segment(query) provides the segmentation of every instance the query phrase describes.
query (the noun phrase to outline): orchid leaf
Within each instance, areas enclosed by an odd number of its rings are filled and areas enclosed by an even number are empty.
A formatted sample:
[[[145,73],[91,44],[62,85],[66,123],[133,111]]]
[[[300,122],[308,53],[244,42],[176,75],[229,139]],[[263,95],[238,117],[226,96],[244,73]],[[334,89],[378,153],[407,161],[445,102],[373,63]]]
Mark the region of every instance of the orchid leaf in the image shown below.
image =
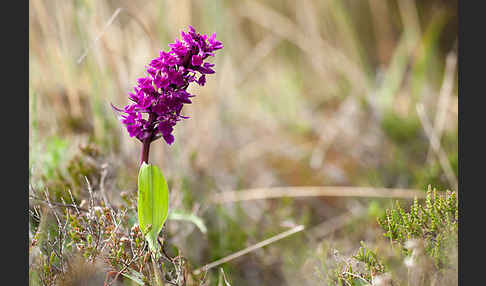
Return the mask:
[[[141,167],[138,178],[138,217],[140,228],[148,243],[150,250],[157,255],[159,249],[157,241],[157,238],[167,218],[168,214],[169,195],[167,183],[160,169],[154,165],[143,163]]]

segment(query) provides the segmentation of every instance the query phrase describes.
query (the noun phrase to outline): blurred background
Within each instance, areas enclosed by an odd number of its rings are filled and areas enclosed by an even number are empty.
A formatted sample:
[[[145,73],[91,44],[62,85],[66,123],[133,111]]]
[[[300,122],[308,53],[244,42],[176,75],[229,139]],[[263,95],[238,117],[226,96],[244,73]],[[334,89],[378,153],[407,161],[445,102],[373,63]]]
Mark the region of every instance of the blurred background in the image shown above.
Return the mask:
[[[95,187],[102,183],[113,206],[120,202],[122,192],[135,194],[141,144],[127,134],[109,105],[124,106],[137,78],[143,76],[146,65],[192,24],[199,33],[216,34],[225,47],[213,58],[216,74],[209,76],[205,87],[191,86],[190,92],[196,94],[192,104],[184,107],[183,114],[192,118],[180,122],[175,129],[175,144],[168,146],[160,140],[151,145],[150,162],[160,166],[169,184],[172,208],[195,214],[203,220],[208,230],[205,234],[186,222],[168,221],[167,239],[197,268],[300,224],[310,227],[306,230],[224,264],[225,272],[234,285],[315,285],[322,281],[322,249],[328,247],[351,253],[360,247],[359,240],[375,242],[383,238],[377,230],[376,218],[392,200],[385,191],[368,198],[350,196],[348,187],[365,187],[370,191],[386,188],[425,191],[429,184],[441,190],[457,190],[458,104],[457,79],[457,1],[371,0],[246,0],[242,1],[204,0],[157,1],[31,0],[29,4],[29,165],[30,183],[38,188],[46,188],[57,197],[64,197],[68,188],[80,199],[87,194],[85,175]],[[332,196],[298,197],[304,186],[333,186]],[[259,199],[249,200],[224,193],[259,189]],[[280,187],[293,197],[274,195],[272,187]],[[344,215],[347,225],[331,220]]]

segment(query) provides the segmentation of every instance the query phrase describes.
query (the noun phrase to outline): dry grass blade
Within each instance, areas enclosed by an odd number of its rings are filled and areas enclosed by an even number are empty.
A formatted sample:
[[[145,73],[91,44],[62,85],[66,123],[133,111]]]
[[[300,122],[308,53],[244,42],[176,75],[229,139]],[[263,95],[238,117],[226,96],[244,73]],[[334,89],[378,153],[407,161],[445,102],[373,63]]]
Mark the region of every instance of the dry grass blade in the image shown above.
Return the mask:
[[[452,52],[448,54],[446,60],[446,64],[443,83],[442,84],[439,95],[437,110],[434,123],[434,129],[440,142],[441,137],[445,126],[447,111],[453,94],[452,91],[454,84],[455,73],[457,64],[457,57],[456,53]],[[431,161],[433,152],[431,144],[427,154],[427,162]]]
[[[220,268],[220,274],[218,284],[218,286],[223,286],[223,280],[225,284],[224,286],[231,286],[231,284],[229,283],[224,271],[223,268]]]
[[[123,9],[121,8],[117,8],[116,10],[110,18],[103,28],[103,29],[93,42],[91,46],[85,50],[85,51],[77,61],[78,64],[80,64],[84,59],[87,55],[89,51],[99,40],[104,34],[106,30],[113,22],[118,15]]]
[[[227,262],[260,248],[270,244],[291,235],[304,230],[306,226],[300,225],[274,236],[251,246],[220,259],[196,269],[193,273],[197,275],[210,269]],[[364,208],[354,212],[348,212],[345,214],[323,222],[309,229],[309,232],[306,233],[310,238],[315,240],[323,237],[345,226],[351,217],[355,217],[360,215],[364,212],[365,208]]]
[[[111,204],[109,202],[106,191],[104,185],[105,180],[108,172],[108,166],[107,164],[103,164],[102,166],[102,170],[100,182],[100,192],[102,196],[103,200],[105,204],[108,208],[111,208]]]
[[[361,187],[322,186],[318,187],[285,187],[263,188],[235,191],[230,191],[214,194],[210,200],[214,203],[226,203],[242,201],[288,197],[316,197],[320,196],[337,197],[372,197],[395,198],[421,198],[425,197],[424,191],[409,189],[395,189],[383,188]]]
[[[246,254],[255,250],[263,247],[291,235],[301,231],[305,229],[305,226],[300,225],[288,230],[283,232],[270,238],[269,238],[251,246],[239,251],[220,259],[213,262],[205,265],[195,270],[194,273],[196,275],[200,274],[203,271],[207,271],[210,269],[227,262]]]
[[[404,25],[408,27],[407,31],[415,37],[419,36],[421,33],[420,23],[419,19],[418,12],[415,0],[401,0],[397,2],[398,6],[402,21],[403,21]]]
[[[422,104],[417,104],[416,109],[420,120],[426,134],[429,139],[432,148],[434,152],[437,156],[440,164],[445,173],[447,179],[452,187],[456,190],[458,190],[458,182],[453,170],[448,159],[447,155],[441,147],[440,145],[440,141],[427,116],[425,112],[424,108]]]

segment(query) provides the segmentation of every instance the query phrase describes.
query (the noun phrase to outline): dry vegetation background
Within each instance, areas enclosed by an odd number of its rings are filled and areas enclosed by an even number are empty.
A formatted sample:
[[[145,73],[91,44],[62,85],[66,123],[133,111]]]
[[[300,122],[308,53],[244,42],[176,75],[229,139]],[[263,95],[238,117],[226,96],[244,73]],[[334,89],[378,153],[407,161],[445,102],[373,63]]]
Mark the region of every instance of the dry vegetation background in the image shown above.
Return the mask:
[[[169,184],[172,208],[192,213],[202,218],[208,230],[205,235],[189,222],[169,220],[164,231],[168,243],[177,247],[195,269],[299,225],[306,226],[303,231],[237,258],[222,266],[232,285],[318,285],[325,280],[322,248],[334,248],[347,255],[357,252],[361,240],[373,246],[387,243],[375,220],[392,201],[391,197],[408,197],[413,190],[424,191],[429,184],[442,190],[457,190],[457,1],[371,0],[279,0],[210,1],[194,0],[160,1],[30,0],[29,5],[29,33],[30,177],[32,189],[44,189],[59,199],[70,188],[79,202],[87,196],[86,175],[96,192],[102,191],[112,206],[120,205],[122,193],[136,194],[140,143],[127,134],[110,107],[110,102],[119,107],[128,103],[127,95],[150,61],[190,24],[203,33],[216,32],[224,47],[214,59],[216,74],[210,77],[205,87],[190,90],[197,95],[183,113],[192,118],[179,123],[175,130],[175,143],[170,147],[161,141],[152,144],[150,161],[161,167]],[[216,267],[207,274],[215,286],[219,273]],[[321,196],[304,197],[310,191]],[[334,188],[302,189],[306,186]]]

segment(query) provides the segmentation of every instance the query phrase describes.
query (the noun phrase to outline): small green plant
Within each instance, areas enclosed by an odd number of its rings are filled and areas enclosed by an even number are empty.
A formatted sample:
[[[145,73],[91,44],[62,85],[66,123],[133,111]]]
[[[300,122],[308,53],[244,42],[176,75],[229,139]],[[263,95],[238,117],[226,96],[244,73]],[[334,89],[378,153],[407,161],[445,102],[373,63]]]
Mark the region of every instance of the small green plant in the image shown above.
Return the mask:
[[[447,191],[442,195],[434,189],[429,186],[424,205],[419,204],[416,198],[408,213],[397,202],[394,208],[387,210],[385,216],[378,219],[378,222],[385,231],[385,237],[389,238],[392,243],[400,245],[404,254],[409,255],[411,254],[410,250],[405,247],[406,242],[412,240],[423,240],[425,244],[425,250],[426,254],[432,257],[435,263],[438,268],[447,267],[451,263],[448,251],[452,246],[457,246],[458,206],[455,192]]]
[[[454,285],[457,274],[457,255],[458,205],[456,194],[450,191],[439,192],[429,186],[424,203],[419,203],[418,199],[414,200],[408,212],[397,203],[391,208],[386,210],[384,214],[378,218],[378,223],[384,231],[384,235],[389,241],[392,247],[388,249],[388,254],[380,257],[376,251],[372,251],[362,242],[360,247],[356,254],[350,257],[340,256],[336,249],[333,258],[327,257],[323,268],[326,270],[328,285],[394,285],[399,281],[408,281],[408,285],[427,285],[439,283],[435,285]],[[394,245],[400,247],[393,249]]]
[[[361,240],[361,246],[355,255],[350,258],[345,260],[341,265],[336,272],[335,282],[339,285],[350,285],[354,286],[361,285],[371,285],[377,276],[384,275],[386,270],[384,264],[380,260],[375,252],[367,248],[365,244]]]
[[[357,254],[352,258],[354,258],[358,261],[364,263],[369,273],[365,276],[370,279],[380,273],[384,273],[385,272],[385,268],[383,264],[378,258],[376,253],[371,250],[367,249],[364,243],[365,242],[361,242],[361,246]]]

